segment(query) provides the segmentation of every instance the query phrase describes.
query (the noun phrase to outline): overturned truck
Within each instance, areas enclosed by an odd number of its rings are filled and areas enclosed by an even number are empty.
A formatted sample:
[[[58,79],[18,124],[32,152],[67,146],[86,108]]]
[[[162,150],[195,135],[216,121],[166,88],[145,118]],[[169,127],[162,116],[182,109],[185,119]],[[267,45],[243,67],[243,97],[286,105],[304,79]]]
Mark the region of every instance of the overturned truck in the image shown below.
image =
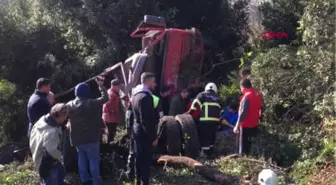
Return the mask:
[[[142,38],[142,50],[127,59],[123,62],[120,62],[104,70],[101,75],[105,76],[106,81],[116,78],[123,82],[124,86],[122,90],[124,94],[130,97],[133,88],[140,83],[140,75],[144,72],[151,72],[155,74],[158,86],[155,94],[159,94],[162,88],[169,87],[170,91],[169,95],[170,97],[179,89],[186,88],[196,81],[201,75],[203,64],[204,52],[202,35],[197,29],[193,28],[185,30],[172,28],[166,28],[166,24],[164,18],[160,17],[145,15],[143,20],[133,33],[131,33],[131,37],[138,38]],[[159,140],[159,145],[156,151],[160,154],[177,155],[183,155],[194,158],[198,157],[199,145],[197,130],[192,117],[189,115],[178,115],[175,117],[165,115],[159,124],[158,128],[161,132]],[[70,147],[68,134],[65,134],[63,140],[64,158],[67,171],[75,171],[76,160],[75,149]],[[61,100],[61,97],[67,96],[71,90],[56,95],[56,99]],[[86,81],[92,81],[95,77]]]

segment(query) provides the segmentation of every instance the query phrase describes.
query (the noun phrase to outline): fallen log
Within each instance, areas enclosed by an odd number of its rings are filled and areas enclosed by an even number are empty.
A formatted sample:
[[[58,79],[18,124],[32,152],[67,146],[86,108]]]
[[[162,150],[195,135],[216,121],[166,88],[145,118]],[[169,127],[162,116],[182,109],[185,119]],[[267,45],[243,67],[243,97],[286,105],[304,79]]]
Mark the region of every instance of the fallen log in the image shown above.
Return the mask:
[[[167,163],[176,164],[182,164],[190,168],[195,169],[197,173],[198,173],[206,179],[210,181],[216,182],[222,185],[231,185],[235,182],[239,181],[239,178],[229,175],[223,173],[218,170],[208,166],[206,166],[195,160],[191,158],[183,156],[176,156],[162,155],[164,156],[160,156],[157,160],[157,163],[164,164],[169,164]]]

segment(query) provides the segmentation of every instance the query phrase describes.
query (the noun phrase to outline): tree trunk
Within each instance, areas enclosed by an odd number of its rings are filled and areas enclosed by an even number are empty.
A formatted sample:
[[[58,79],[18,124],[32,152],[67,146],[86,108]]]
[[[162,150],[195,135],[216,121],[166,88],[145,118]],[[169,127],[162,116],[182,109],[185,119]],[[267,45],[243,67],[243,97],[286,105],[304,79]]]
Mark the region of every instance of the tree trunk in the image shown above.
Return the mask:
[[[223,185],[231,185],[238,180],[239,182],[239,178],[230,175],[224,174],[216,169],[206,166],[205,166],[199,162],[191,158],[183,156],[173,156],[163,155],[158,158],[157,162],[163,164],[161,163],[168,164],[166,163],[179,164],[184,164],[184,165],[194,169],[202,176],[206,179],[212,181],[216,182]]]

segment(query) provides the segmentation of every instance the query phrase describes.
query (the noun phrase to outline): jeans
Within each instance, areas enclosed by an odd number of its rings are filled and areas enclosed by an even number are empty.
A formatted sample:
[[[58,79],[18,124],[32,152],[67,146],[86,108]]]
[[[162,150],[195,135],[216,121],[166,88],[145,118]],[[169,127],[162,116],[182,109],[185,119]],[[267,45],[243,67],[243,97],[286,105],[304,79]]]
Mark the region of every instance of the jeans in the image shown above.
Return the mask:
[[[59,161],[50,171],[49,177],[42,179],[42,185],[63,185],[64,183],[65,174],[65,170],[63,166]]]
[[[93,185],[99,185],[101,184],[100,171],[100,164],[99,166],[100,158],[100,146],[99,142],[95,143],[92,143],[80,145],[76,147],[78,155],[78,163],[79,173],[82,183],[84,183],[92,180]],[[91,177],[90,179],[89,171],[90,171]]]

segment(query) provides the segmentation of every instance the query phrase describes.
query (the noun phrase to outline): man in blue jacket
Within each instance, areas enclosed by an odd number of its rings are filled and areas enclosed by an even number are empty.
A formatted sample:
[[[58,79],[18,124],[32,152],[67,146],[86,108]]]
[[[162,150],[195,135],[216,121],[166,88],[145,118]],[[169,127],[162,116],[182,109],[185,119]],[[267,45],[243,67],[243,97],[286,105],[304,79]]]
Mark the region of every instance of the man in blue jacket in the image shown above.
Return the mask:
[[[51,87],[51,83],[49,79],[43,78],[39,78],[36,83],[36,89],[29,99],[27,107],[27,114],[29,122],[29,126],[27,135],[29,137],[31,129],[36,122],[44,115],[49,113],[51,108],[51,106],[47,98],[47,96],[50,91]]]
[[[222,133],[227,135],[234,132],[233,131],[233,130],[235,126],[238,119],[238,104],[234,102],[231,102],[228,107],[225,108],[223,113],[222,114],[220,118],[220,123],[221,123],[219,128],[219,132],[223,132]]]

